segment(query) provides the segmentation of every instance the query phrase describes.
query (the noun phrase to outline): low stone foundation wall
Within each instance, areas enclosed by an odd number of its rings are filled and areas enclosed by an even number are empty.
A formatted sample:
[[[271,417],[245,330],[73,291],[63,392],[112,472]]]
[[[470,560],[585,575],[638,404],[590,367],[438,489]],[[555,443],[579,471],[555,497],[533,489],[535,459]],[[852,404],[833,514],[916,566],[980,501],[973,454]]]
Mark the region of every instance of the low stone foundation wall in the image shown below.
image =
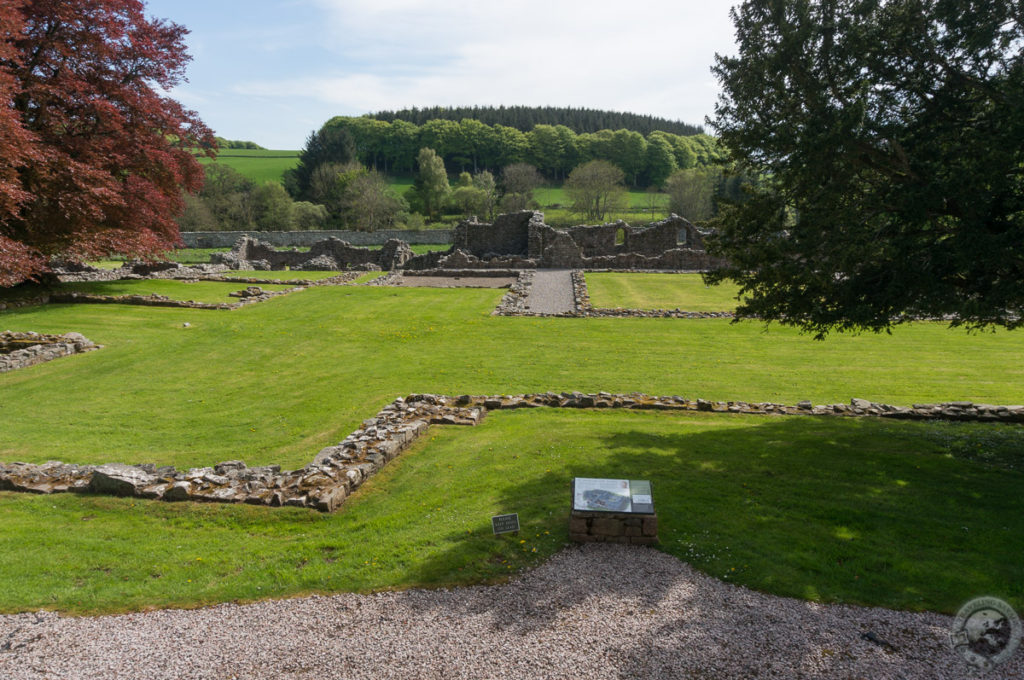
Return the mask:
[[[498,305],[491,314],[495,316],[524,316],[530,314],[526,310],[526,302],[535,272],[534,270],[523,270],[519,272],[517,280],[504,295]]]
[[[255,277],[237,278],[214,275],[206,276],[177,276],[155,275],[150,278],[170,279],[192,282],[204,281],[251,285],[255,284],[270,285],[282,285],[295,284],[292,289],[280,291],[263,291],[257,295],[235,296],[242,298],[236,303],[209,303],[177,300],[159,294],[110,296],[93,294],[75,291],[49,293],[14,304],[0,304],[0,312],[8,308],[43,305],[53,303],[76,304],[123,304],[194,309],[231,310],[302,290],[309,287],[347,285],[367,272],[364,271],[348,271],[321,280],[303,279],[286,280]],[[136,280],[150,277],[135,276]]]
[[[546,407],[565,408],[695,411],[744,414],[898,418],[918,420],[941,419],[1003,423],[1024,423],[1024,406],[1002,406],[955,402],[898,407],[855,398],[848,404],[814,405],[808,400],[793,405],[759,402],[693,400],[679,396],[652,396],[640,393],[627,394],[566,392],[536,394],[450,397],[418,393],[392,402],[338,444],[322,449],[309,464],[299,470],[283,471],[276,465],[249,468],[238,460],[186,471],[146,464],[69,465],[54,460],[41,465],[25,463],[0,464],[0,489],[35,493],[90,492],[173,501],[185,500],[304,507],[330,512],[338,508],[346,496],[426,432],[430,425],[476,425],[491,410]],[[594,533],[594,522],[587,522],[587,536],[607,535]]]
[[[336,510],[347,496],[426,431],[429,424],[454,424],[475,425],[485,413],[481,408],[452,406],[446,398],[429,395],[412,395],[395,400],[338,444],[321,450],[311,463],[298,470],[284,471],[277,464],[250,468],[241,460],[226,461],[213,466],[180,471],[172,467],[158,467],[152,464],[130,465],[115,463],[100,465],[74,465],[53,461],[40,465],[22,463],[0,464],[0,490],[46,493],[66,492],[95,493],[169,501],[198,501],[305,507],[327,512]]]
[[[93,304],[122,304],[193,309],[234,310],[244,306],[261,302],[280,296],[303,290],[303,286],[280,291],[263,291],[257,294],[252,294],[240,298],[238,302],[228,303],[208,303],[189,300],[185,301],[177,300],[161,295],[154,294],[146,295],[132,295],[110,296],[76,292],[51,294],[49,302],[54,303]]]
[[[0,373],[16,370],[63,357],[94,350],[101,348],[77,332],[61,335],[51,335],[28,332],[21,333],[6,331],[0,333]]]
[[[34,296],[15,300],[5,301],[0,301],[0,312],[5,311],[28,307],[44,305],[49,303],[49,294],[40,294]]]

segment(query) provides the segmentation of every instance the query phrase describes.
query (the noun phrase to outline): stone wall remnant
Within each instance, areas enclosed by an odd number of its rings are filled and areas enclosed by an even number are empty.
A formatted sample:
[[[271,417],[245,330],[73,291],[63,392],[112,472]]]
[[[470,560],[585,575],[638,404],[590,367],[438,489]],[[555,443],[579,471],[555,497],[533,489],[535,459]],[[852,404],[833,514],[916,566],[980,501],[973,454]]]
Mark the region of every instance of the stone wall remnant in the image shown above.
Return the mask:
[[[336,510],[350,493],[427,431],[430,425],[476,425],[489,411],[541,407],[560,408],[689,411],[786,416],[878,417],[902,419],[976,421],[998,423],[1024,423],[1024,406],[1003,406],[956,402],[899,407],[855,398],[848,404],[814,405],[808,400],[789,405],[763,402],[721,401],[630,393],[626,394],[567,392],[550,392],[529,394],[452,397],[428,394],[414,394],[394,400],[337,445],[325,447],[303,468],[283,472],[278,464],[250,468],[242,461],[234,460],[184,471],[148,464],[72,465],[53,460],[43,464],[0,463],[0,490],[40,493],[89,492],[131,496],[168,501],[201,501],[303,507],[329,512]]]
[[[705,270],[723,263],[704,250],[702,233],[688,221],[676,215],[645,226],[634,227],[623,221],[594,226],[580,225],[565,229],[556,229],[544,223],[543,213],[529,210],[499,215],[492,223],[481,222],[475,217],[460,222],[452,232],[452,246],[447,250],[414,255],[407,242],[389,239],[380,250],[369,250],[332,237],[315,242],[308,253],[291,250],[280,250],[247,235],[238,240],[230,253],[215,253],[210,262],[238,269],[274,269],[339,270],[378,267],[387,271],[398,269],[525,269],[548,268]]]
[[[543,214],[535,211],[525,210],[517,212],[503,214],[496,217],[493,223],[482,223],[473,218],[459,223],[454,229],[451,248],[464,250],[481,259],[487,259],[497,256],[528,256],[530,226],[543,223]]]
[[[634,227],[623,221],[594,226],[580,225],[565,229],[556,229],[544,223],[542,213],[528,210],[499,216],[492,225],[475,219],[463,221],[455,228],[452,248],[447,255],[435,255],[430,259],[414,258],[407,266],[414,268],[433,268],[445,266],[443,259],[463,250],[458,266],[546,268],[704,270],[720,265],[724,261],[707,254],[703,244],[703,236],[695,226],[677,214],[645,226]],[[678,243],[681,235],[685,243]]]
[[[363,270],[379,269],[390,270],[399,268],[414,255],[406,242],[391,238],[382,248],[374,250],[356,246],[332,236],[314,243],[307,253],[296,249],[281,250],[250,236],[243,236],[237,240],[230,252],[211,254],[211,264],[222,265],[235,270],[282,270],[286,268],[309,271],[334,271],[358,269]]]
[[[0,373],[28,367],[62,357],[95,350],[101,348],[82,335],[74,332],[61,335],[45,334],[30,332],[13,332],[8,330],[0,333]]]

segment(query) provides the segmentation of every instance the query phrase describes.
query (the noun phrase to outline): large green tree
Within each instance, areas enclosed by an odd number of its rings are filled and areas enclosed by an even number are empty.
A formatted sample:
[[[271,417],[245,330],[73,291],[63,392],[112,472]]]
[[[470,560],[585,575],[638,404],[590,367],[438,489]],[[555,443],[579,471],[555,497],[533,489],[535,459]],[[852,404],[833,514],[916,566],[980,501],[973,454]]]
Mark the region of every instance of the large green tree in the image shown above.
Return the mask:
[[[347,127],[347,119],[338,117],[328,122],[317,131],[311,133],[307,139],[305,147],[300,154],[296,167],[286,172],[284,180],[285,186],[296,199],[315,200],[314,176],[321,167],[328,164],[344,165],[356,161],[357,151],[351,134]]]
[[[620,168],[607,161],[593,160],[576,167],[570,174],[563,188],[572,201],[572,211],[589,219],[604,220],[607,215],[625,207],[628,195],[623,184],[624,174]]]
[[[908,318],[945,316],[970,327],[1019,327],[1024,320],[1024,9],[1019,0],[749,0],[732,11],[740,51],[733,57],[717,56],[714,70],[724,88],[712,124],[727,149],[755,175],[767,178],[744,202],[722,212],[712,245],[733,264],[710,275],[711,282],[730,278],[742,285],[740,313],[795,325],[822,336],[830,330],[885,329]]]
[[[443,161],[433,149],[424,147],[420,151],[417,158],[418,172],[413,186],[410,190],[411,198],[415,199],[413,202],[422,207],[430,220],[436,220],[440,215],[440,210],[445,204],[451,191],[449,182]]]

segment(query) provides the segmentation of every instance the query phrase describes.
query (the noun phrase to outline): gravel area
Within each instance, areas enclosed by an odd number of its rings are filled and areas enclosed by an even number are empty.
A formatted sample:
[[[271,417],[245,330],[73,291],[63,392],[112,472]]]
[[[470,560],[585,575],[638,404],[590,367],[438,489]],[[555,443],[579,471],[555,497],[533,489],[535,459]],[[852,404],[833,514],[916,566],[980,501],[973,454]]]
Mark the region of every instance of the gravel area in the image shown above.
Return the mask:
[[[669,555],[648,548],[594,544],[567,549],[539,567],[502,586],[307,597],[191,610],[166,610],[99,618],[67,618],[44,612],[0,617],[0,677],[11,680],[38,678],[414,678],[648,678],[974,678],[973,669],[949,648],[950,616],[838,605],[825,606],[758,593],[708,577]],[[1024,654],[1019,652],[1008,663],[986,674],[984,678],[1024,678]],[[891,647],[861,637],[868,633]]]
[[[574,292],[571,271],[567,269],[537,269],[534,275],[525,305],[525,310],[530,313],[539,314],[563,314],[573,312],[575,308]]]
[[[397,285],[404,287],[466,288],[508,288],[516,281],[516,277],[483,277],[461,276],[450,277],[434,276],[413,276],[405,275]]]

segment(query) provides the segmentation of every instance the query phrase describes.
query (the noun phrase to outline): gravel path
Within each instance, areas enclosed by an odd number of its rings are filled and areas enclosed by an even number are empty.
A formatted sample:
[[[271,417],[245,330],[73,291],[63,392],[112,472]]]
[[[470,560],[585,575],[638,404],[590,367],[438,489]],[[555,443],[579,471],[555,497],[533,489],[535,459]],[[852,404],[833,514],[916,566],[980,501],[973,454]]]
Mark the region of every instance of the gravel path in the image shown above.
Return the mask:
[[[565,550],[540,567],[503,586],[301,598],[189,610],[166,610],[102,618],[64,618],[50,612],[0,617],[0,677],[11,680],[34,678],[405,678],[829,678],[973,678],[972,669],[948,647],[949,616],[832,605],[825,606],[753,592],[703,575],[675,558],[652,549],[612,545],[589,545]],[[984,678],[1024,678],[1024,655],[1019,652],[1007,663]],[[860,636],[869,631],[894,646],[892,652]]]
[[[398,285],[404,287],[464,288],[508,288],[516,281],[516,277],[493,277],[451,276],[447,277],[437,276],[403,276]]]
[[[539,269],[535,272],[526,302],[526,312],[538,314],[559,314],[573,312],[575,305],[571,274],[571,269]]]

